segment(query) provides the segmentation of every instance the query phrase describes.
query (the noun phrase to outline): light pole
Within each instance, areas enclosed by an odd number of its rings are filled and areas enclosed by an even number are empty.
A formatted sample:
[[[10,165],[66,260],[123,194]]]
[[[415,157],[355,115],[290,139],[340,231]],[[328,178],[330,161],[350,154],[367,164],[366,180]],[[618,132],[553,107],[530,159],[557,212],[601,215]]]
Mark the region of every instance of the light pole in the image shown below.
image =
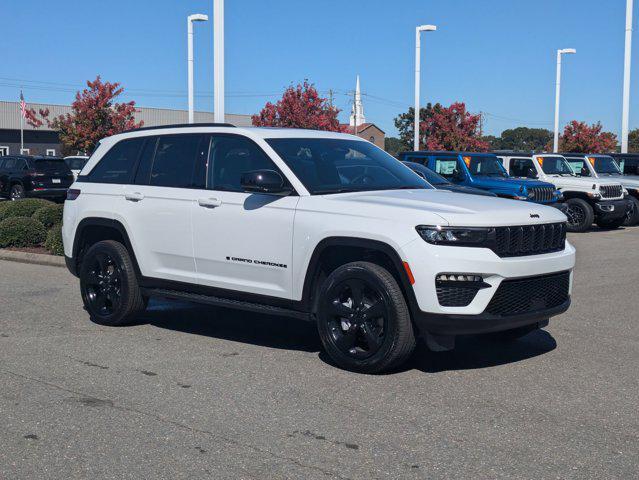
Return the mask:
[[[420,85],[421,51],[421,32],[426,31],[436,31],[437,27],[433,25],[422,25],[417,27],[416,28],[416,39],[415,62],[415,105],[414,136],[414,150],[419,152],[419,145],[420,101]]]
[[[187,17],[187,32],[188,54],[187,60],[188,74],[188,123],[190,124],[194,123],[194,97],[193,74],[193,22],[198,21],[207,21],[209,16],[202,14],[194,14]]]
[[[623,97],[622,120],[622,134],[621,153],[628,153],[629,117],[630,85],[631,59],[632,33],[633,0],[627,0],[625,38],[624,76],[623,83]]]
[[[564,49],[557,50],[557,59],[556,82],[555,116],[554,123],[554,133],[553,152],[556,153],[558,152],[559,142],[559,115],[560,95],[561,73],[561,58],[562,54],[575,54],[577,50],[570,48]]]
[[[214,0],[213,10],[214,32],[214,120],[218,123],[225,123],[224,88],[224,0]]]

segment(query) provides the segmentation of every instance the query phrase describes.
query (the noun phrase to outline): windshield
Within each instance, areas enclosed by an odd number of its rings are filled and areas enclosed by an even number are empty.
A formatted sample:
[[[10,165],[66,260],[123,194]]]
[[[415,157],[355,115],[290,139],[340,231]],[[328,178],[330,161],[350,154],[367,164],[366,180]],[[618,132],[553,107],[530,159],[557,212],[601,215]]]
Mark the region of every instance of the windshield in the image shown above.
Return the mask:
[[[284,161],[311,194],[322,194],[378,190],[407,189],[428,189],[432,188],[428,183],[396,159],[367,141],[308,138],[279,138],[265,140]]]
[[[484,156],[464,156],[463,158],[469,170],[472,175],[508,177],[508,174],[501,162],[496,156],[491,156],[488,155]]]
[[[589,157],[589,159],[594,168],[597,173],[604,174],[621,174],[619,167],[615,160],[611,157],[605,156],[600,157]]]
[[[413,162],[403,162],[403,163],[425,179],[429,183],[432,185],[440,185],[449,184],[450,182],[440,175],[431,170],[423,165]]]
[[[64,159],[65,162],[71,170],[81,170],[87,162],[88,158],[80,157],[68,157]]]
[[[36,171],[50,172],[65,173],[71,173],[66,163],[61,159],[38,159],[34,159]]]
[[[591,176],[590,171],[587,166],[585,160],[582,158],[577,158],[573,157],[571,158],[566,158],[568,163],[575,175],[587,177]]]
[[[554,156],[550,157],[536,157],[544,173],[552,175],[553,174],[563,175],[564,174],[572,175],[574,173],[573,170],[564,157],[558,156]]]

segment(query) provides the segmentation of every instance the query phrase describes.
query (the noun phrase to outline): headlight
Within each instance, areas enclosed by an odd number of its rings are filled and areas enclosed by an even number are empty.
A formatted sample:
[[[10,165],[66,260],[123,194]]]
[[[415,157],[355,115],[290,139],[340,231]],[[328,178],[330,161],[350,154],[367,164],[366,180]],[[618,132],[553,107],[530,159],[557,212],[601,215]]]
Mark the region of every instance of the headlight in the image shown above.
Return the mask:
[[[417,226],[416,230],[425,241],[432,244],[448,245],[471,246],[480,246],[486,242],[490,229],[479,227],[453,227],[431,226]]]

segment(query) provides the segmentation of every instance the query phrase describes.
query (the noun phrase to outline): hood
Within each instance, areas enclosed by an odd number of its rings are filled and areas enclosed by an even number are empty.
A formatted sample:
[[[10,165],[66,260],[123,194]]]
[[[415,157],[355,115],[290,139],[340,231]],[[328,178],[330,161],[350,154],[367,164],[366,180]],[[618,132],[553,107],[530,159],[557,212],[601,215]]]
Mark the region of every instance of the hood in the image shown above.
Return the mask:
[[[607,179],[602,177],[598,178],[570,176],[562,176],[546,175],[551,180],[556,179],[557,183],[564,189],[571,186],[573,187],[580,188],[592,189],[592,185],[596,184],[597,186],[618,185],[622,182],[615,179]]]
[[[486,190],[461,185],[449,184],[439,184],[434,187],[439,190],[445,190],[459,193],[463,193],[475,195],[479,195],[495,197],[497,195],[493,193]]]
[[[463,226],[496,226],[536,224],[567,221],[565,215],[555,208],[532,203],[487,196],[471,195],[440,190],[414,189],[416,190],[392,190],[350,193],[306,197],[304,202],[309,208],[331,212],[338,212],[343,215],[355,215],[360,217],[383,218],[393,222],[407,223],[413,225],[421,224]]]
[[[554,189],[553,185],[549,183],[537,180],[512,177],[505,177],[473,176],[473,183],[479,183],[483,186],[490,188],[510,188],[508,189],[517,188],[524,186],[525,188],[536,187],[551,187]]]
[[[598,174],[598,180],[605,182],[605,181],[609,181],[615,183],[621,183],[624,187],[634,189],[639,189],[639,176],[635,175],[608,174],[607,174]]]

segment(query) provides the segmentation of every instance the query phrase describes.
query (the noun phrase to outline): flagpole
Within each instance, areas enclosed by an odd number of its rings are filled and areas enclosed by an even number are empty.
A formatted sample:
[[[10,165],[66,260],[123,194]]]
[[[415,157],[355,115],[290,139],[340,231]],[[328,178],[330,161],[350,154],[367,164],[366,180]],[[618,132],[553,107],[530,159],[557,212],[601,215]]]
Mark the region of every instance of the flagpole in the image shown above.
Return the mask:
[[[22,113],[22,103],[24,99],[22,92],[22,88],[20,98],[21,98],[20,113],[20,131],[21,141],[20,152],[18,153],[22,154],[24,149],[23,125],[24,121],[24,117]]]

